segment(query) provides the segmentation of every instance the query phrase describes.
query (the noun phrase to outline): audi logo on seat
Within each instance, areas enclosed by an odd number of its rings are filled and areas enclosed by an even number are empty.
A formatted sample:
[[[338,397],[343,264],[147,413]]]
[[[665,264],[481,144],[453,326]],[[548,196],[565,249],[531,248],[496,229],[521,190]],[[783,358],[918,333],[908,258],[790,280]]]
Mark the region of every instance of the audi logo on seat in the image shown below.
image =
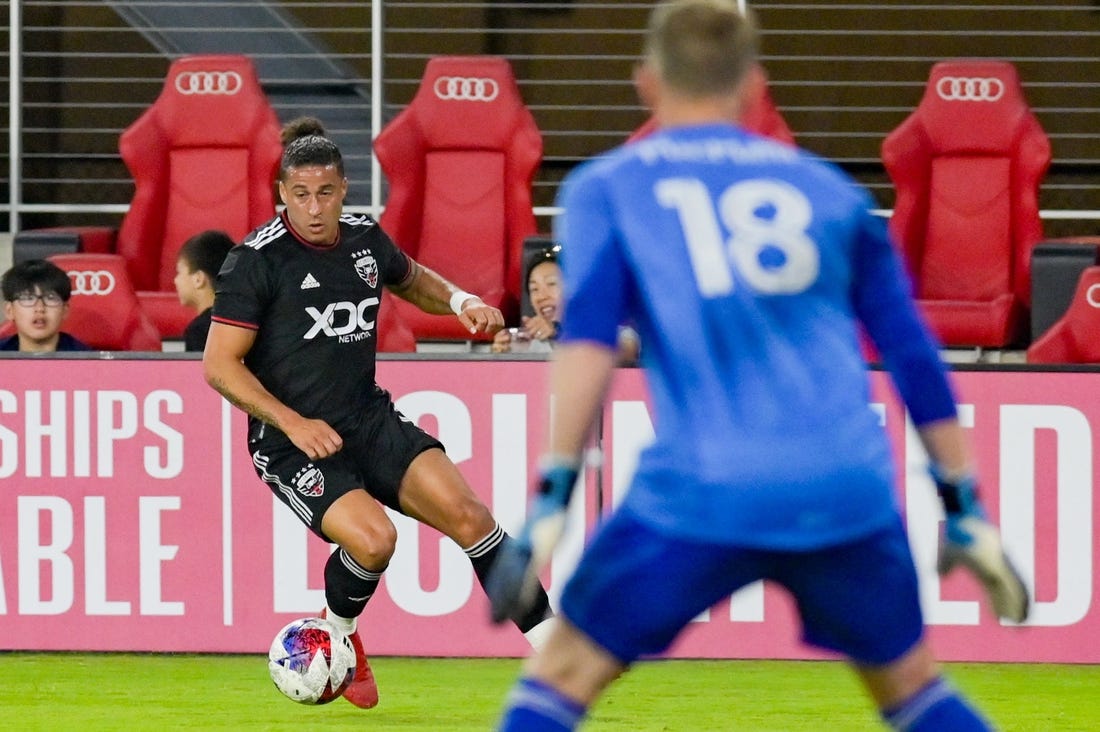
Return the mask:
[[[499,88],[497,81],[487,78],[480,78],[441,76],[436,79],[433,88],[435,95],[442,100],[491,102],[498,96]]]
[[[67,274],[72,282],[72,295],[91,295],[104,296],[110,294],[115,288],[115,278],[111,272],[103,270],[96,271],[68,271]]]
[[[239,92],[243,85],[242,77],[235,71],[186,71],[179,74],[175,80],[175,87],[178,92],[184,95],[233,95]]]
[[[1092,284],[1086,291],[1086,301],[1092,308],[1100,308],[1100,284]]]
[[[939,97],[946,101],[967,101],[994,102],[1002,97],[1005,89],[1004,81],[994,77],[979,78],[961,77],[942,77],[936,84],[935,88]]]

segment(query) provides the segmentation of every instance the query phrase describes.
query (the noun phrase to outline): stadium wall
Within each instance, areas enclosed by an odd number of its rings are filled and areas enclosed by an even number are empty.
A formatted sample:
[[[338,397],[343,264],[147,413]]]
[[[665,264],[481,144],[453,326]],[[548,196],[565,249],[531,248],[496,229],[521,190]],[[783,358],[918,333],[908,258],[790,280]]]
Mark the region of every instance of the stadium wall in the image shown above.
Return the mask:
[[[199,362],[183,357],[123,359],[2,359],[0,407],[0,649],[126,651],[263,652],[277,628],[295,617],[314,614],[323,604],[323,567],[329,548],[306,531],[257,478],[245,452],[245,418],[204,384]],[[1100,426],[1100,369],[1053,371],[961,368],[954,373],[964,420],[977,448],[985,502],[1004,531],[1007,547],[1035,589],[1035,611],[1025,628],[1005,627],[990,614],[974,581],[959,575],[941,581],[933,571],[940,514],[922,451],[882,372],[872,372],[872,404],[892,437],[901,471],[899,490],[922,583],[922,597],[936,654],[945,660],[1098,663],[1100,618],[1094,577],[1097,560],[1094,445]],[[508,530],[521,524],[532,467],[548,421],[544,361],[426,360],[382,360],[377,376],[406,415],[443,440],[451,457]],[[362,625],[366,647],[375,655],[454,656],[521,656],[527,649],[515,629],[494,627],[467,559],[451,541],[396,514],[398,550]],[[573,524],[547,575],[552,600],[577,559],[586,533],[623,494],[638,453],[653,433],[643,373],[627,368],[618,374],[603,420],[600,445],[605,460],[584,475],[585,489],[572,506]],[[748,587],[698,619],[669,655],[702,658],[821,658],[801,645],[790,602],[772,587]]]
[[[0,16],[0,45],[8,50],[6,94],[0,90],[0,130],[9,140],[0,147],[0,231],[47,226],[117,225],[132,195],[132,179],[118,155],[118,136],[155,100],[170,62],[182,52],[244,52],[257,62],[266,89],[299,85],[377,91],[381,104],[345,95],[308,110],[332,121],[332,133],[361,138],[367,156],[372,112],[388,121],[411,101],[428,59],[439,54],[494,54],[509,59],[545,140],[545,155],[535,180],[535,202],[540,211],[552,205],[561,178],[579,162],[622,142],[646,117],[629,80],[640,49],[646,16],[654,3],[595,0],[380,0],[356,3],[343,0],[220,0],[214,3],[185,0],[26,0],[7,3]],[[918,104],[932,63],[945,58],[995,57],[1015,63],[1031,105],[1051,140],[1055,159],[1039,194],[1048,237],[1095,235],[1100,212],[1100,57],[1096,52],[1100,15],[1097,0],[1010,3],[1003,0],[935,0],[931,2],[834,2],[830,0],[749,1],[764,27],[763,58],[775,101],[802,146],[838,164],[870,188],[882,208],[893,208],[893,188],[880,162],[880,142]],[[324,59],[347,73],[308,80],[287,78],[287,50],[299,36],[315,42]],[[224,27],[210,7],[228,9],[270,6],[287,15],[288,23],[278,28]],[[174,27],[132,27],[118,10],[175,9]],[[353,175],[349,203],[379,209],[367,181]],[[188,43],[167,52],[153,41],[185,32]],[[279,109],[283,122],[301,110]]]

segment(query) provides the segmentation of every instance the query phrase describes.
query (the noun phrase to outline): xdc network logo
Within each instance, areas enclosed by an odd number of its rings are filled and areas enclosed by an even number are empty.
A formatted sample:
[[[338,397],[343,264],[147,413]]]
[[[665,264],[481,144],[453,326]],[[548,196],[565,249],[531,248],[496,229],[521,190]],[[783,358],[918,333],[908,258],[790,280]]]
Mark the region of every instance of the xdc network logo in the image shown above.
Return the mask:
[[[368,297],[357,304],[347,301],[331,303],[322,311],[314,307],[306,307],[305,312],[314,320],[313,324],[305,334],[303,339],[310,340],[322,335],[339,338],[342,343],[362,340],[369,337],[375,326],[375,321],[366,319],[365,314],[370,307],[379,305],[378,297]]]

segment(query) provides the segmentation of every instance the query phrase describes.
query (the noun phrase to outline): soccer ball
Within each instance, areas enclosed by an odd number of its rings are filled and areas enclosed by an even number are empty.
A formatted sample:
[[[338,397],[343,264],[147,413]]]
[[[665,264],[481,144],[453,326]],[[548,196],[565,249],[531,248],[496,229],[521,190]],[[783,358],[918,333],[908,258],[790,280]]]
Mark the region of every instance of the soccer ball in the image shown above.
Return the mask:
[[[299,703],[316,705],[328,703],[340,696],[353,679],[356,665],[355,653],[349,638],[328,620],[319,618],[302,618],[289,623],[276,634],[269,651],[269,671],[276,688],[290,699]]]

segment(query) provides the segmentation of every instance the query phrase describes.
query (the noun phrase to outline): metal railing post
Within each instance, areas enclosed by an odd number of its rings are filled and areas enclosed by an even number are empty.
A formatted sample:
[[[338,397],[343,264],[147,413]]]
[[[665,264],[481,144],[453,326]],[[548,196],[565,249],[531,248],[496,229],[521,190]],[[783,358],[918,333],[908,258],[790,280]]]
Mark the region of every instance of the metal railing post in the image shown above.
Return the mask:
[[[383,98],[383,23],[382,0],[372,2],[371,37],[371,135],[372,143],[381,130],[383,122],[382,110]],[[377,157],[371,145],[371,206],[375,217],[381,216],[382,176]]]
[[[9,231],[14,233],[20,230],[21,178],[20,162],[22,157],[21,150],[22,105],[21,100],[21,0],[11,0],[9,18]]]

